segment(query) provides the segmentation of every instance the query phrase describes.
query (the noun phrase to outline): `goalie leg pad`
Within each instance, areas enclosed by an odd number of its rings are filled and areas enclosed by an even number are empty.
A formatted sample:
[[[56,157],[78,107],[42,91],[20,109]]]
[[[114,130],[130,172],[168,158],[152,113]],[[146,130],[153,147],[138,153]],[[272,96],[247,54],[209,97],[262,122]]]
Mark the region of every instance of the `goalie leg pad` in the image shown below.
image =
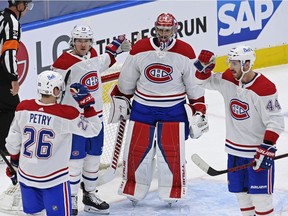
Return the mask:
[[[70,159],[69,164],[69,172],[70,178],[71,194],[73,195],[77,195],[80,185],[82,171],[84,160],[85,159]]]
[[[153,159],[155,155],[154,138],[155,127],[145,124],[137,122],[131,121],[129,123],[124,151],[123,160],[123,168],[122,181],[118,191],[119,195],[124,195],[130,199],[136,201],[142,200],[145,197],[149,190],[153,175],[154,166],[153,163]]]
[[[98,174],[100,162],[100,156],[96,156],[90,155],[87,154],[87,155],[84,160],[83,170],[82,173],[83,181],[85,186],[85,190],[88,191],[95,191],[98,177]]]
[[[273,199],[273,195],[271,194],[251,194],[251,198],[253,203],[255,207],[255,211],[256,215],[261,215],[270,216],[274,215]]]
[[[236,195],[238,202],[242,215],[243,216],[254,216],[255,214],[255,208],[251,199],[251,195],[245,192],[240,192],[242,193],[236,193]]]
[[[22,199],[21,195],[20,186],[18,182],[16,185],[11,184],[0,196],[0,212],[1,212],[18,215],[16,214],[20,212],[23,211],[22,203]]]
[[[168,202],[180,200],[185,198],[187,190],[186,179],[186,171],[185,148],[185,124],[182,122],[161,122],[157,124],[157,155],[158,177],[159,195],[160,199]]]

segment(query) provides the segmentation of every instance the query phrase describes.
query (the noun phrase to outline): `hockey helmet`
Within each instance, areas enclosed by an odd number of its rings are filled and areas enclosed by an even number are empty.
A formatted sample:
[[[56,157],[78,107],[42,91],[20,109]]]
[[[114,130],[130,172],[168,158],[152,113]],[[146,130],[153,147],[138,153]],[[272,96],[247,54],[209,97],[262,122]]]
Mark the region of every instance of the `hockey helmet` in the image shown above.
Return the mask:
[[[75,43],[75,39],[90,39],[91,41],[91,45],[92,47],[93,39],[93,32],[89,26],[85,25],[76,25],[73,29],[71,33],[71,38],[70,43],[71,47],[74,47]]]
[[[238,60],[240,61],[242,66],[244,65],[246,61],[250,61],[250,64],[251,68],[254,64],[254,60],[255,62],[256,56],[254,50],[249,46],[244,45],[240,45],[236,47],[231,49],[228,54],[228,58],[227,59],[228,63],[232,60]]]
[[[9,6],[9,7],[12,6],[16,6],[21,2],[23,2],[26,8],[27,6],[28,10],[32,10],[34,5],[35,4],[31,1],[33,0],[19,0],[21,1],[17,0],[19,1],[15,0],[8,0]]]
[[[37,78],[37,90],[39,95],[51,95],[57,98],[61,95],[64,90],[64,84],[63,80],[62,75],[57,72],[51,71],[52,70],[47,70],[40,73]],[[60,94],[58,95],[54,95],[53,91],[56,87],[60,90]]]

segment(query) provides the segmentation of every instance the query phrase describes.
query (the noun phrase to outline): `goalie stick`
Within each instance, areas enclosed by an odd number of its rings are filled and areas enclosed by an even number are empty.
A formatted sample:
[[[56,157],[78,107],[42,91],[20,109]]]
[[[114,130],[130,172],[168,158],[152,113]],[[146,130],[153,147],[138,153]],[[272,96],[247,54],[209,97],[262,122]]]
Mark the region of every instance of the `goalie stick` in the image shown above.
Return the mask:
[[[102,185],[107,183],[111,181],[116,177],[117,173],[118,164],[120,156],[122,146],[123,142],[123,138],[125,133],[126,120],[122,119],[121,119],[119,123],[117,131],[117,135],[114,146],[114,150],[113,150],[111,163],[104,173],[104,174],[99,176],[97,181],[97,185]]]
[[[191,157],[192,161],[201,169],[209,175],[211,176],[215,176],[230,172],[234,172],[240,170],[250,167],[251,167],[254,165],[254,161],[250,163],[238,166],[233,167],[228,169],[222,170],[216,170],[210,166],[197,154],[193,154]],[[277,160],[283,158],[288,157],[288,153],[280,155],[279,155],[274,158],[274,160]]]

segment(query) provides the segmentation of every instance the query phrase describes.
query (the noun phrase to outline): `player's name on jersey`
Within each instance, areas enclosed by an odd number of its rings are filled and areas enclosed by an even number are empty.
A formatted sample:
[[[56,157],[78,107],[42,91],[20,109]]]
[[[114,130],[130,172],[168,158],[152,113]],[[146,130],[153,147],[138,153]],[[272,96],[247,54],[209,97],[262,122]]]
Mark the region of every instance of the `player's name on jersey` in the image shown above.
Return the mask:
[[[39,114],[31,113],[30,116],[29,122],[32,123],[45,125],[49,125],[50,123],[50,121],[52,117],[50,116],[45,115],[41,114]]]

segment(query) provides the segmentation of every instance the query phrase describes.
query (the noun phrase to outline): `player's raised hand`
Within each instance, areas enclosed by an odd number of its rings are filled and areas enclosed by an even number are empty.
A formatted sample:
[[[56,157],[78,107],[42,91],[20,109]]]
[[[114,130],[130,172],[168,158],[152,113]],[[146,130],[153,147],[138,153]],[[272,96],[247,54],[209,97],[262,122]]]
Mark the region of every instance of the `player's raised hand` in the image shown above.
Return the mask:
[[[127,41],[125,34],[123,35],[119,35],[118,37],[105,47],[105,52],[112,54],[115,57],[119,54],[123,52],[129,52],[131,49],[131,43],[128,39]]]
[[[198,58],[194,63],[195,66],[199,72],[208,73],[209,73],[214,69],[216,61],[216,57],[214,53],[210,51],[206,50],[202,50],[199,55]]]
[[[89,91],[86,86],[83,85],[79,83],[73,83],[75,84],[70,85],[70,91],[73,97],[78,103],[80,108],[85,108],[89,107],[94,104],[95,104],[95,100],[93,96],[89,93]]]

